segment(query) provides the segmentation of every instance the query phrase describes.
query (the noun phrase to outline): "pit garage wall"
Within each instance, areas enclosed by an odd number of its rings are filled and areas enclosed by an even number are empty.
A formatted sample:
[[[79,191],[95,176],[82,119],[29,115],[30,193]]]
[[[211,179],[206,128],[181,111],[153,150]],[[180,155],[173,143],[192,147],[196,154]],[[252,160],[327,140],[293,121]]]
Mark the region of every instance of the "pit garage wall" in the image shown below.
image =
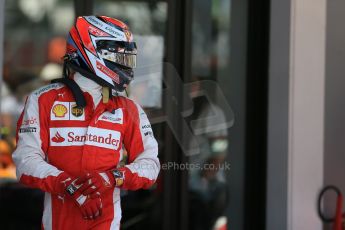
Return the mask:
[[[325,87],[326,7],[326,0],[271,0],[270,54],[269,81],[268,155],[267,182],[267,211],[266,216],[267,230],[303,230],[307,229],[322,230],[322,225],[316,213],[316,201],[319,189],[323,186],[324,148],[324,109]]]
[[[4,24],[5,6],[5,2],[4,0],[0,0],[0,97],[1,95],[1,91],[3,79],[3,60],[4,54],[3,54],[4,36]],[[0,100],[0,111],[1,109],[1,98]],[[0,125],[1,127],[1,123]],[[1,133],[0,135],[1,137]]]
[[[324,161],[324,185],[332,184],[338,186],[344,194],[345,192],[345,31],[344,27],[345,17],[345,0],[329,0],[327,3],[327,31],[326,54],[326,85],[325,89],[326,94],[325,99],[325,143],[324,148],[325,152]],[[325,210],[328,215],[334,214],[334,196],[332,200],[326,200],[325,205]],[[324,229],[332,229],[329,225]]]

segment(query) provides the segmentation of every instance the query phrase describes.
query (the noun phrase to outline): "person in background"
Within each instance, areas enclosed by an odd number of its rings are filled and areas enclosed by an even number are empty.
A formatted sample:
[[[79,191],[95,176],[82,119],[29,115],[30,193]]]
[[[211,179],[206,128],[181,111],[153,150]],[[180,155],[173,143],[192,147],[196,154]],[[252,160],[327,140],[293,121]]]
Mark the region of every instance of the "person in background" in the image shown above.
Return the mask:
[[[133,69],[136,65],[137,50],[133,37],[126,24],[116,19],[104,16],[85,16],[78,17],[68,36],[66,54],[64,58],[64,78],[55,80],[53,84],[41,88],[31,93],[26,102],[24,110],[18,122],[17,134],[18,144],[12,157],[17,167],[17,176],[22,184],[45,191],[45,198],[42,225],[44,229],[119,229],[121,216],[120,197],[120,189],[134,190],[149,188],[154,184],[159,172],[158,147],[148,119],[142,108],[135,102],[117,94],[126,89],[133,78]],[[128,162],[124,167],[118,165],[122,158],[121,151],[122,147],[126,148]]]
[[[63,65],[62,58],[61,58],[66,52],[66,42],[65,38],[59,37],[54,37],[49,41],[48,46],[47,53],[48,63],[45,64],[41,70],[39,76],[42,81],[46,84],[50,83],[51,80],[61,77],[63,72]]]
[[[225,171],[224,166],[228,152],[227,125],[219,126],[226,123],[225,115],[221,108],[209,100],[200,88],[200,81],[203,78],[196,78],[194,82],[190,94],[193,99],[194,107],[193,113],[188,119],[194,122],[193,129],[195,136],[198,141],[200,149],[200,153],[189,157],[189,162],[197,167],[192,167],[189,171],[189,207],[190,214],[189,229],[194,230],[202,230],[219,229],[215,227],[224,214],[229,197],[226,184]]]
[[[0,139],[0,179],[6,178],[7,179],[15,179],[16,177],[15,172],[15,168],[14,164],[12,160],[11,153],[11,147],[7,141],[3,140]]]

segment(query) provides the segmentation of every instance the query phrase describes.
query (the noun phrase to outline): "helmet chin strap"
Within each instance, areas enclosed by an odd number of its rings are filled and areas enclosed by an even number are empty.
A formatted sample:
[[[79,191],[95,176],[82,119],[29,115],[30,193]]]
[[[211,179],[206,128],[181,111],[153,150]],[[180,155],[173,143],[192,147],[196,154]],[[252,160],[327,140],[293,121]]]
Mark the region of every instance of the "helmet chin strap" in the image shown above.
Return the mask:
[[[65,71],[67,71],[69,68],[74,70],[74,71],[78,72],[85,77],[93,81],[102,86],[102,93],[103,103],[108,103],[110,98],[112,97],[111,89],[114,88],[113,86],[106,81],[98,77],[94,74],[89,72],[78,66],[71,61],[65,61],[64,65],[66,69]],[[115,88],[114,90],[117,92],[117,91]]]
[[[70,78],[63,77],[65,78],[60,78],[52,80],[51,83],[61,83],[66,85],[71,91],[78,107],[80,108],[84,108],[86,105],[86,101],[82,91],[79,86],[75,81]]]
[[[71,61],[65,61],[64,65],[65,65],[67,70],[69,68],[77,72],[78,72],[85,77],[90,79],[91,80],[104,87],[114,88],[113,87],[113,85],[112,85],[106,81],[101,78],[97,77],[98,76],[78,66]],[[65,76],[66,78],[66,75]]]
[[[102,100],[104,104],[105,102],[105,104],[109,102],[110,95],[110,91],[109,87],[102,87]]]
[[[109,84],[110,83],[104,82],[101,81],[103,80],[97,77],[93,77],[92,74],[77,66],[68,61],[64,61],[63,74],[63,78],[60,78],[52,80],[51,83],[61,83],[66,85],[71,91],[78,107],[83,108],[86,106],[86,101],[83,93],[79,86],[75,81],[70,78],[69,77],[70,73],[69,68],[70,68],[88,78],[96,82],[97,84],[102,85],[102,91],[103,103],[107,103],[109,102],[109,98],[111,98],[112,94],[110,93],[111,91]],[[104,85],[104,83],[107,83],[107,84]],[[99,79],[99,81],[97,80],[95,79]]]

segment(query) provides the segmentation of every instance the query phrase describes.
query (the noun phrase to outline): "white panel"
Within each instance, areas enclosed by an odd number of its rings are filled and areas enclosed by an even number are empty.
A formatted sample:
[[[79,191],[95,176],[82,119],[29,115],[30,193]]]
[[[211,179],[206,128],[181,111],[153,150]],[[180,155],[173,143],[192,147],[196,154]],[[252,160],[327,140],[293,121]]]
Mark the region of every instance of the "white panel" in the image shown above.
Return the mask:
[[[113,193],[113,197],[114,213],[114,217],[110,227],[110,230],[119,230],[120,228],[120,223],[122,216],[121,204],[120,195],[120,189],[116,188],[115,188]]]
[[[46,192],[45,194],[44,201],[44,210],[42,219],[42,223],[44,230],[52,230],[52,205],[51,194]],[[63,202],[63,200],[60,201]]]
[[[323,157],[324,123],[325,51],[326,15],[326,0],[303,0],[305,1],[292,0],[291,5],[290,65],[289,116],[289,144],[288,177],[288,230],[303,230],[307,229],[322,230],[322,225],[317,215],[316,208],[317,193],[323,184]]]

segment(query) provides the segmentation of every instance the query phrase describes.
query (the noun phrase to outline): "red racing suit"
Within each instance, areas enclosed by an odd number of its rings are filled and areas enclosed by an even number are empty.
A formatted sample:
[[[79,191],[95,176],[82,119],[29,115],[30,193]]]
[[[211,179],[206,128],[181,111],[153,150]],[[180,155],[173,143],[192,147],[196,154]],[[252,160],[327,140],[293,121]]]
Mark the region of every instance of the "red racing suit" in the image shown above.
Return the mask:
[[[122,156],[122,148],[127,149],[128,163],[125,168],[123,189],[134,190],[142,188],[149,188],[155,181],[159,173],[160,165],[157,155],[158,151],[157,143],[155,139],[148,119],[141,107],[128,98],[118,96],[111,98],[107,104],[101,102],[95,107],[92,96],[87,92],[83,91],[87,104],[86,108],[81,109],[77,107],[70,89],[58,82],[41,88],[32,93],[28,98],[23,112],[18,122],[17,134],[18,142],[13,158],[17,167],[17,175],[21,183],[34,188],[38,188],[45,191],[44,210],[42,221],[43,229],[119,229],[121,216],[120,197],[119,187],[108,190],[101,196],[103,204],[103,215],[94,220],[84,220],[78,207],[70,197],[66,196],[62,197],[52,191],[58,175],[65,171],[72,176],[78,177],[86,172],[100,172],[117,168]]]

